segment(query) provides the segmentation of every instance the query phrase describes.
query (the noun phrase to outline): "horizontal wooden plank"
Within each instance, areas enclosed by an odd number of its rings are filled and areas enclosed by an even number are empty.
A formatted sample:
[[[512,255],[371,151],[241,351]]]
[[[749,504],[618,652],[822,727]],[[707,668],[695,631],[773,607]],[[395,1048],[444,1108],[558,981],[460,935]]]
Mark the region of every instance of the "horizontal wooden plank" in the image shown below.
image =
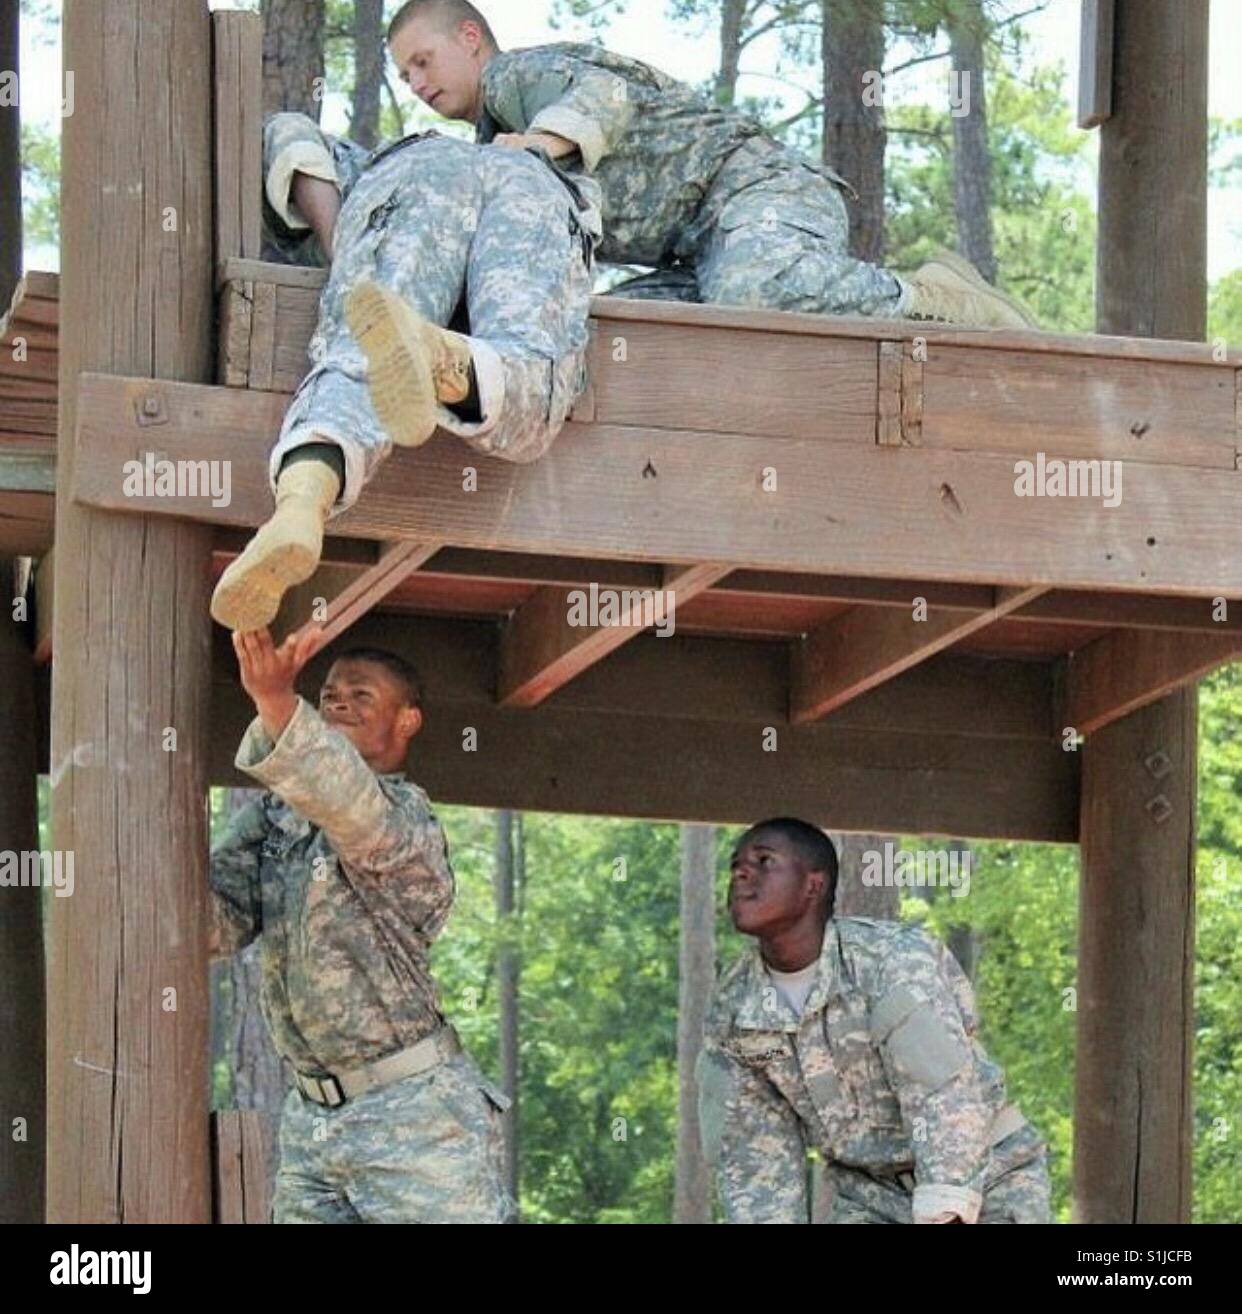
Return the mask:
[[[1012,461],[985,454],[841,445],[828,462],[815,440],[680,433],[570,424],[544,460],[525,466],[485,461],[478,491],[463,492],[462,468],[478,460],[457,440],[442,434],[418,450],[398,451],[358,504],[335,523],[338,533],[384,540],[410,539],[509,550],[886,577],[916,576],[947,582],[1129,590],[1205,597],[1242,594],[1242,485],[1238,472],[1130,464],[1122,504],[1110,510],[1087,498],[1016,497]],[[271,510],[263,434],[275,438],[287,400],[277,394],[85,375],[81,379],[74,496],[92,506],[257,527]],[[228,460],[232,473],[232,500],[227,508],[158,497],[127,497],[122,490],[124,463],[154,449],[188,460]],[[161,399],[162,423],[142,428],[135,407],[152,392]],[[761,487],[765,468],[779,472],[776,491]]]
[[[1219,366],[1117,359],[1103,365],[1097,358],[1071,355],[1032,355],[992,349],[944,346],[929,350],[924,372],[921,444],[925,447],[1003,452],[1018,460],[1043,452],[1046,457],[1078,457],[1234,469],[1236,435],[1233,371]]]
[[[834,721],[801,727],[580,710],[567,704],[613,661],[587,672],[535,711],[497,709],[488,695],[463,689],[461,668],[490,667],[496,653],[481,642],[489,628],[461,623],[458,645],[437,653],[425,626],[371,615],[358,624],[349,640],[390,648],[416,661],[427,688],[425,729],[413,745],[413,776],[438,801],[568,812],[743,824],[774,813],[794,813],[832,828],[1072,841],[1076,833],[1077,759],[1055,743],[843,728]],[[211,776],[219,784],[234,780],[232,757],[253,709],[237,685],[233,657],[221,641],[213,691]],[[331,649],[308,668],[303,688],[314,690],[331,660]],[[642,645],[684,642],[640,637],[614,655],[621,662]],[[711,771],[676,769],[678,763],[712,763]],[[467,729],[474,730],[476,751],[462,751]],[[443,632],[449,622],[430,622]]]
[[[1236,632],[1214,636],[1118,631],[1083,647],[1069,659],[1065,685],[1064,726],[1087,736],[1121,717],[1160,698],[1172,690],[1203,677],[1217,667],[1242,658],[1242,636]]]
[[[747,434],[813,438],[832,443],[875,444],[877,405],[877,348],[873,342],[843,340],[832,344],[813,337],[782,339],[780,351],[773,351],[770,338],[755,331],[634,323],[593,334],[590,363],[596,423],[688,431],[720,430]]]
[[[914,321],[804,314],[785,311],[731,308],[687,303],[634,300],[617,297],[594,297],[590,313],[600,321],[633,322],[748,329],[769,333],[911,342],[917,339],[929,352],[940,346],[984,347],[1021,352],[1081,355],[1099,358],[1171,361],[1227,367],[1242,367],[1242,348],[1233,345],[1222,356],[1210,344],[1124,336],[1054,334],[1036,330],[971,329]]]
[[[244,258],[232,257],[224,260],[219,267],[217,281],[220,285],[232,281],[262,281],[284,287],[291,287],[318,292],[326,285],[328,270]]]

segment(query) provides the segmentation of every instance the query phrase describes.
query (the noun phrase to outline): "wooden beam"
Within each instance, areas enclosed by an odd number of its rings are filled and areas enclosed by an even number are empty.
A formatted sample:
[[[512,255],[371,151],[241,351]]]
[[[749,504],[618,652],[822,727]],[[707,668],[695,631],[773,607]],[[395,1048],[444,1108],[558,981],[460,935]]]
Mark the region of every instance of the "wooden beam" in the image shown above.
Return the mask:
[[[1079,936],[1076,990],[1077,1050],[1073,1119],[1074,1223],[1186,1223],[1191,1213],[1192,1083],[1194,948],[1197,695],[1189,687],[1110,724],[1086,743],[1082,757],[1081,873],[1079,888]]]
[[[0,1009],[0,1107],[11,1130],[0,1138],[0,1224],[43,1222],[47,1147],[45,1113],[46,1075],[45,1035],[46,1027],[44,938],[41,908],[43,892],[37,883],[3,889],[0,899],[0,965],[4,978],[4,1004]],[[4,726],[3,750],[0,754],[0,851],[7,855],[37,853],[42,847],[39,838],[37,784],[39,728],[35,698],[35,679],[26,626],[14,623],[11,599],[14,595],[15,561],[0,555],[0,597],[6,612],[0,619],[0,725]],[[25,1135],[15,1135],[16,1119],[23,1121]]]
[[[1116,589],[1206,597],[1242,594],[1242,485],[1235,471],[1127,464],[1122,503],[1104,512],[1094,498],[1015,497],[1013,460],[989,454],[839,444],[828,461],[819,441],[725,434],[703,435],[569,424],[546,457],[527,467],[491,461],[477,491],[462,493],[460,442],[442,434],[418,450],[394,452],[377,484],[337,522],[338,532],[365,538],[443,542],[507,550],[893,577],[920,577],[948,582]],[[216,524],[258,525],[271,507],[261,434],[276,435],[288,399],[274,394],[94,375],[81,378],[76,442],[88,456],[75,467],[74,497],[102,509],[187,517]],[[230,506],[124,493],[124,463],[156,447],[177,459],[231,461],[233,494]],[[144,429],[134,408],[155,393],[163,422]],[[762,471],[779,470],[778,491],[762,491]],[[898,533],[876,532],[889,524],[910,528]]]
[[[268,1224],[270,1220],[271,1192],[270,1184],[275,1174],[275,1162],[278,1157],[278,1115],[257,1109],[230,1109],[212,1112],[213,1222],[220,1224]]]
[[[1072,841],[1076,832],[1077,754],[1063,752],[1058,740],[960,735],[948,724],[945,709],[962,711],[982,731],[983,716],[968,709],[976,686],[963,677],[952,699],[879,729],[862,714],[865,698],[840,713],[853,719],[788,728],[776,717],[766,722],[729,654],[770,645],[641,636],[558,692],[534,713],[496,707],[490,688],[499,641],[497,627],[469,622],[410,622],[371,614],[359,622],[350,640],[391,649],[415,661],[426,687],[425,729],[413,745],[411,775],[438,800],[484,806],[741,824],[764,815],[792,812],[837,828]],[[235,660],[222,634],[217,641],[212,778],[221,783],[234,781],[233,755],[253,712],[237,683]],[[665,713],[676,702],[703,701],[684,672],[674,675],[674,648],[695,656],[694,670],[710,670],[719,702],[711,718]],[[773,645],[767,706],[780,703],[780,645]],[[334,655],[330,648],[312,662],[302,687],[316,689]],[[729,717],[728,701],[751,706],[744,715]],[[660,763],[686,764],[686,770],[653,770]],[[617,701],[623,688],[634,692],[631,703]],[[712,661],[711,644],[722,649]]]
[[[1079,81],[1077,124],[1082,129],[1093,129],[1111,116],[1112,106],[1114,0],[1081,0]]]
[[[73,897],[48,899],[48,1222],[208,1222],[211,1215],[208,1078],[206,738],[210,690],[209,531],[201,526],[99,514],[72,501],[78,375],[85,369],[204,380],[212,373],[211,24],[205,0],[66,0],[62,23],[64,68],[75,72],[76,111],[62,122],[62,244],[64,308],[59,342],[63,431],[58,456],[51,775],[53,848],[76,859]]]
[[[502,638],[497,700],[502,707],[534,707],[592,665],[655,623],[672,633],[677,608],[728,574],[728,567],[701,565],[666,569],[658,601],[653,590],[605,590],[605,600],[615,593],[618,614],[611,623],[592,625],[573,618],[582,607],[591,615],[591,598],[599,602],[599,586],[592,581],[585,589],[565,590],[553,587],[539,590],[507,623]]]
[[[532,716],[552,707],[600,715],[631,707],[660,719],[742,723],[758,728],[786,725],[788,644],[778,640],[761,641],[676,634],[664,640],[647,631],[552,695]],[[946,653],[935,657],[836,711],[830,723],[842,730],[1018,740],[1036,744],[1060,742],[1059,724],[1053,716],[1054,666],[1023,660],[1001,660]],[[494,703],[502,627],[490,621],[370,613],[349,637],[352,643],[380,635],[411,659],[424,675],[430,705]],[[236,661],[226,632],[217,629],[214,640],[216,677],[236,680]]]
[[[1215,636],[1119,631],[1094,641],[1071,655],[1068,662],[1064,718],[1064,727],[1088,736],[1119,718],[1203,677],[1217,667],[1242,658],[1242,637],[1236,631]]]
[[[329,644],[375,606],[405,579],[436,553],[438,546],[413,543],[398,543],[388,549],[374,566],[367,569],[343,589],[328,605],[322,623],[312,619],[307,625],[320,625],[320,639],[312,651],[318,651]]]
[[[1106,719],[1171,678],[1189,678],[1192,665],[1234,643],[1235,637],[1145,635],[1102,639],[1071,664],[1070,715],[1104,727],[1082,749],[1083,769],[1073,1170],[1074,1221],[1084,1223],[1186,1223],[1191,1215],[1192,1084],[1197,697],[1194,689],[1181,689],[1108,724]],[[1169,5],[1119,0],[1114,7],[1113,114],[1101,125],[1097,244],[1097,327],[1102,331],[1201,340],[1206,328],[1208,3],[1196,0]]]
[[[54,548],[49,548],[46,554],[37,560],[33,581],[35,640],[33,656],[36,665],[44,665],[51,662],[54,627]]]
[[[214,85],[214,167],[216,235],[215,258],[217,264],[232,257],[259,259],[261,252],[261,207],[263,184],[262,18],[256,13],[225,10],[212,14]]]
[[[855,608],[792,646],[790,720],[795,724],[816,720],[1016,610],[1045,591],[1039,587],[1021,589],[997,590],[993,606],[975,613],[927,613],[917,620],[913,598],[907,610]]]

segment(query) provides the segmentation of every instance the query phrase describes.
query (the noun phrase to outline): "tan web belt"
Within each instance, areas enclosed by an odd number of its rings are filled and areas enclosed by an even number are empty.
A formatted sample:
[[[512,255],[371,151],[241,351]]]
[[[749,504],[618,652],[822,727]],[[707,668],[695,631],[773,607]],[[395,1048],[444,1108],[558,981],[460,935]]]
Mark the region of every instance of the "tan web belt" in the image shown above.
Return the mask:
[[[367,1091],[424,1072],[462,1052],[460,1042],[453,1028],[447,1025],[412,1046],[369,1063],[329,1074],[308,1074],[295,1071],[294,1076],[298,1089],[306,1099],[326,1107],[335,1108]]]

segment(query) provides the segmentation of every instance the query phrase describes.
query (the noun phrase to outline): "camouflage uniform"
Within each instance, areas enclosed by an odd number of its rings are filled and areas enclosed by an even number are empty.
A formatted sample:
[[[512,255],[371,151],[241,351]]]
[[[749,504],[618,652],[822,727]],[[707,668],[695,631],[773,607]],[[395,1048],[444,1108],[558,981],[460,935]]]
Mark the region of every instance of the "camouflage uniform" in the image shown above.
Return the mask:
[[[479,390],[482,421],[470,422],[440,406],[440,424],[479,452],[517,462],[533,462],[549,448],[584,385],[592,254],[599,232],[598,186],[592,180],[565,175],[541,153],[482,147],[433,133],[417,135],[374,152],[324,133],[306,116],[282,112],[265,122],[265,230],[269,250],[294,263],[325,263],[322,251],[290,197],[295,171],[336,183],[344,199],[334,235],[334,256],[310,350],[312,367],[293,398],[270,462],[273,482],[288,451],[315,441],[333,441],[343,449],[346,479],[337,512],[351,505],[391,446],[368,397],[365,357],[345,323],[344,298],[361,280],[375,280],[400,295],[427,320],[447,327],[463,301]]]
[[[603,261],[651,266],[667,273],[642,279],[639,295],[820,313],[895,316],[903,290],[891,272],[853,259],[848,253],[848,218],[840,189],[854,190],[829,167],[813,163],[768,135],[758,123],[733,110],[712,105],[688,87],[646,65],[593,46],[564,43],[493,55],[482,71],[484,115],[478,127],[479,141],[491,141],[498,132],[551,132],[578,144],[583,169],[597,177],[603,191],[604,236],[598,255]]]
[[[235,764],[273,791],[236,814],[211,856],[214,955],[233,953],[260,935],[263,1010],[277,1051],[301,1073],[321,1077],[393,1054],[439,1032],[445,1023],[428,963],[429,945],[446,921],[456,890],[445,839],[424,792],[397,773],[376,777],[349,741],[302,701],[276,744],[257,719],[247,728]],[[290,1091],[284,1109],[274,1211],[275,1222],[504,1222],[512,1206],[502,1184],[500,1112],[507,1103],[463,1053],[421,1073],[375,1088],[330,1109]]]
[[[977,1018],[970,984],[945,946],[914,926],[863,918],[838,918],[828,921],[815,984],[799,1018],[770,980],[757,946],[722,978],[716,993],[699,1062],[700,1116],[705,1151],[715,1170],[726,1215],[731,1222],[807,1222],[806,1152],[818,1149],[835,1190],[833,1223],[940,1221],[1033,1223],[1050,1221],[1045,1145],[1035,1131],[1005,1099],[1004,1077],[976,1039]]]

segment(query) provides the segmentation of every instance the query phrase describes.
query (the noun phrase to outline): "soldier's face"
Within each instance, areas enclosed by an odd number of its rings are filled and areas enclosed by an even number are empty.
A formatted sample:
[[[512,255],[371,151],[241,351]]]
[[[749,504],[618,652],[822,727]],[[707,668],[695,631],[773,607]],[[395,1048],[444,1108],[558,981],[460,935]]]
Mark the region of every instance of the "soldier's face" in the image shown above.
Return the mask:
[[[445,118],[476,122],[479,116],[480,84],[481,71],[490,53],[485,47],[481,30],[476,23],[465,21],[449,32],[437,25],[433,15],[413,19],[399,29],[390,43],[390,52],[401,78],[420,99]]]
[[[372,768],[380,772],[398,770],[403,766],[409,741],[421,725],[421,712],[407,705],[401,685],[383,666],[363,660],[348,659],[334,663],[320,692],[319,711],[324,720],[347,737]]]
[[[732,855],[729,894],[729,911],[735,927],[742,934],[764,936],[790,928],[809,915],[815,915],[823,886],[823,873],[810,873],[789,841],[780,834],[760,832],[743,838]]]

